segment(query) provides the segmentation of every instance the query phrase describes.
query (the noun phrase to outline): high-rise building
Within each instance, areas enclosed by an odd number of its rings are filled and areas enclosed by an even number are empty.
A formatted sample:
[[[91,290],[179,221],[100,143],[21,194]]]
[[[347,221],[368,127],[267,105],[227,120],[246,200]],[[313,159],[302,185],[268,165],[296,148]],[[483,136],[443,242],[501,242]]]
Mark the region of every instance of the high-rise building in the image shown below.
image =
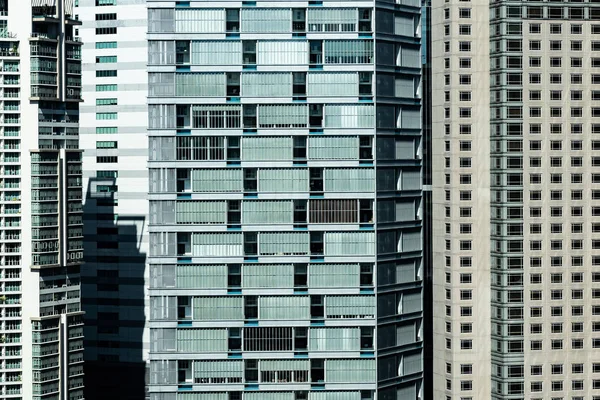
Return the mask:
[[[595,2],[451,1],[433,3],[432,23],[434,255],[435,399],[545,399],[600,400],[600,211],[597,200],[600,196],[600,139],[600,5]]]
[[[0,397],[15,399],[83,399],[83,321],[80,302],[80,266],[83,258],[81,153],[78,144],[78,128],[81,81],[81,46],[74,36],[74,30],[79,23],[74,19],[72,1],[44,1],[2,0],[0,4],[0,63],[1,67],[0,104],[0,269]]]
[[[80,125],[83,159],[85,198],[84,214],[85,252],[85,268],[82,274],[82,298],[85,321],[86,400],[111,398],[123,400],[143,400],[145,396],[145,378],[148,353],[147,304],[147,270],[146,266],[148,214],[147,125],[147,92],[146,7],[143,1],[119,0],[79,0],[75,11],[82,24],[78,32],[83,44],[83,100]]]
[[[421,102],[420,3],[415,1],[256,1],[148,1],[148,110],[150,209],[149,244],[150,282],[150,399],[155,400],[338,400],[414,400],[422,398],[422,345]]]

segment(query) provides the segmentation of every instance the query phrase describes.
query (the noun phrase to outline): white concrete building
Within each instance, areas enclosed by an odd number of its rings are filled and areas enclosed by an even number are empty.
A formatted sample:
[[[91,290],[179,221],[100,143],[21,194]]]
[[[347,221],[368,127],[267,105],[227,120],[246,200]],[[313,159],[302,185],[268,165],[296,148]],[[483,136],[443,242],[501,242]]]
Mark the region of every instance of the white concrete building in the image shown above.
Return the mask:
[[[146,8],[144,0],[79,0],[75,9],[82,24],[78,32],[83,42],[83,104],[81,108],[81,147],[84,151],[83,162],[84,167],[85,207],[84,205],[86,266],[82,279],[86,317],[85,337],[86,343],[86,400],[111,398],[138,400],[145,397],[145,363],[148,351],[147,314],[145,303],[147,284],[146,266],[148,213],[147,144],[147,77]]]

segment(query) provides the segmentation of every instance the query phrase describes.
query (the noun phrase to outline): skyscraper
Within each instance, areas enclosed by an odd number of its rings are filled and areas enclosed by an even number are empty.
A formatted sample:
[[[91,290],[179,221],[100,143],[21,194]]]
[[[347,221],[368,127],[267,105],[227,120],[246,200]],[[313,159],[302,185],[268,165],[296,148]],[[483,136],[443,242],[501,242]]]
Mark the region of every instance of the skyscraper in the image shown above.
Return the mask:
[[[150,207],[149,246],[150,280],[150,396],[152,400],[198,399],[249,400],[417,399],[422,397],[421,73],[420,40],[420,3],[412,1],[369,1],[343,2],[323,0],[305,3],[253,1],[244,2],[148,1],[148,103]]]
[[[556,3],[495,1],[490,3],[475,0],[434,2],[432,15],[433,133],[434,262],[435,399],[600,399],[600,290],[600,211],[597,200],[600,196],[599,142],[600,56],[600,8],[597,3],[570,2]]]
[[[44,1],[0,0],[0,62],[2,66],[0,131],[2,144],[0,159],[0,242],[0,397],[19,399],[83,399],[83,321],[80,302],[80,266],[83,257],[81,152],[78,148],[78,127],[81,84],[81,46],[74,36],[74,29],[79,24],[74,18],[72,1]]]
[[[80,1],[75,9],[82,26],[78,30],[83,43],[83,104],[81,108],[81,145],[83,152],[85,199],[84,213],[85,251],[86,266],[82,277],[83,303],[85,318],[86,400],[113,398],[127,400],[144,400],[146,364],[148,353],[148,332],[146,320],[147,277],[146,258],[148,242],[147,116],[147,94],[146,5],[142,2],[105,0],[99,1]]]

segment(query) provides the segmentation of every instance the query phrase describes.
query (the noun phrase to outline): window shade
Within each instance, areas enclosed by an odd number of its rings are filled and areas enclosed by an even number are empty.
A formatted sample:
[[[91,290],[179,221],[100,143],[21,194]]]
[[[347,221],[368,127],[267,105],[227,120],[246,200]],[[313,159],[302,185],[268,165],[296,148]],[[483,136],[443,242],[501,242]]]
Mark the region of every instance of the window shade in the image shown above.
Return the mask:
[[[244,369],[244,365],[242,360],[228,360],[226,361],[194,361],[194,378],[198,380],[216,378],[232,378],[242,380]]]
[[[292,169],[274,169],[260,169],[258,174],[259,178],[259,191],[264,192],[304,192],[308,190],[309,184],[309,171],[307,168],[299,169],[300,168]]]
[[[375,359],[352,359],[348,360],[332,359],[328,359],[325,364],[327,382],[336,383],[372,383],[376,381],[376,363]]]
[[[374,191],[374,170],[370,168],[347,168],[343,169],[324,169],[324,189],[328,192],[370,192]]]
[[[294,286],[294,269],[293,264],[243,264],[242,285],[245,288],[290,288]]]
[[[312,160],[354,160],[358,159],[359,153],[358,136],[309,136],[308,145],[309,149],[308,154],[308,158]]]
[[[176,220],[178,224],[227,224],[227,203],[224,201],[180,201],[176,203]]]
[[[268,8],[263,9],[259,8],[242,8],[241,13],[241,31],[249,33],[289,33],[291,30],[291,10],[288,8]]]
[[[242,45],[241,41],[191,41],[191,60],[194,65],[242,65]]]
[[[309,242],[310,240],[308,232],[261,232],[259,238],[259,251],[260,255],[276,255],[280,256],[285,255],[307,255],[309,252]]]
[[[216,97],[225,96],[226,92],[226,75],[223,73],[179,73],[175,75],[176,88],[175,92],[176,96],[196,96],[200,97],[205,96]]]
[[[283,105],[259,105],[258,110],[258,120],[260,128],[291,128],[306,127],[308,119],[308,107],[304,104],[287,104]]]
[[[175,8],[175,23],[176,33],[222,33],[225,29],[225,9],[209,9]]]
[[[330,391],[314,391],[309,393],[309,400],[361,400],[361,392],[357,391],[351,391],[353,392],[348,391],[344,392]],[[398,397],[398,399],[405,399],[402,397]]]
[[[222,257],[243,256],[243,237],[241,232],[234,233],[192,233],[192,252],[193,256],[202,257]]]
[[[305,65],[308,60],[308,41],[303,41],[284,40],[282,41],[257,41],[257,63],[260,65]]]
[[[342,318],[346,319],[351,318],[373,318],[375,315],[375,296],[326,296],[326,314],[327,318]]]
[[[246,73],[242,74],[242,94],[246,97],[292,97],[292,73]]]
[[[259,297],[259,311],[260,319],[279,320],[306,320],[310,319],[310,298],[307,296],[282,296],[268,297]]]
[[[360,351],[360,328],[311,328],[309,334],[310,338],[309,343],[309,351]]]
[[[317,288],[338,287],[356,288],[360,286],[360,268],[359,264],[322,264],[311,264],[309,268],[309,286]]]
[[[244,224],[289,224],[293,223],[293,201],[289,200],[281,201],[276,200],[270,201],[256,200],[258,201],[243,201],[242,206],[242,220]]]
[[[324,108],[324,128],[374,128],[374,114],[375,110],[373,105],[357,105],[347,104],[343,105],[337,104],[326,104]]]
[[[215,296],[211,297],[193,297],[193,316],[194,320],[240,320],[244,319],[243,304],[243,298],[240,296]]]
[[[359,96],[358,89],[358,73],[354,72],[312,72],[307,74],[307,92],[308,96]]]
[[[217,265],[203,264],[199,265],[195,264],[181,264],[176,267],[177,281],[177,287],[184,289],[200,289],[204,288],[211,289],[227,288],[227,284],[228,272],[227,265]]]
[[[256,137],[242,137],[242,151],[241,155],[243,161],[265,161],[292,160],[292,144],[293,146],[292,137],[277,137],[273,136],[261,137]]]
[[[188,354],[192,353],[213,352],[228,352],[228,329],[177,329],[177,351]]]
[[[192,184],[192,190],[195,192],[241,192],[242,188],[242,169],[194,169],[191,174]]]

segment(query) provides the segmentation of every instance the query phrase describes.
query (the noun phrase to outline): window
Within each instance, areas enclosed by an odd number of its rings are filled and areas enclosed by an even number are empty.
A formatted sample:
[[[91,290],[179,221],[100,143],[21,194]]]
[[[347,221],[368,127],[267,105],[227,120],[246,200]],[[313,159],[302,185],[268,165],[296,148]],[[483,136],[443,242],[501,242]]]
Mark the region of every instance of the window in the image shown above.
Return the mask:
[[[96,162],[99,163],[117,163],[118,161],[118,157],[116,156],[97,156],[96,158]]]
[[[95,33],[96,31],[96,35],[100,35],[117,34],[117,27],[106,27],[102,28],[96,28]]]
[[[97,141],[96,144],[96,148],[99,149],[116,149],[117,147],[117,142],[115,141]]]
[[[116,63],[117,61],[117,56],[97,56],[96,59],[96,63]]]
[[[471,18],[471,9],[469,8],[459,8],[459,18]]]
[[[116,120],[118,115],[118,113],[116,112],[108,112],[106,113],[96,113],[96,120]]]
[[[96,6],[104,6],[117,5],[117,0],[96,0],[95,3]]]
[[[95,48],[98,49],[113,49],[117,48],[117,42],[115,41],[111,42],[96,42],[95,44]]]
[[[96,134],[114,134],[118,133],[118,128],[116,127],[96,127]]]
[[[95,20],[97,21],[112,20],[116,20],[117,18],[117,14],[115,13],[106,13],[102,14],[96,14],[95,16]]]
[[[103,99],[96,99],[96,106],[110,106],[117,105],[117,99],[115,98],[105,98]]]
[[[103,84],[101,85],[96,85],[96,91],[100,92],[109,91],[118,91],[117,84]]]
[[[97,70],[96,73],[96,77],[116,77],[117,75],[117,70]]]

